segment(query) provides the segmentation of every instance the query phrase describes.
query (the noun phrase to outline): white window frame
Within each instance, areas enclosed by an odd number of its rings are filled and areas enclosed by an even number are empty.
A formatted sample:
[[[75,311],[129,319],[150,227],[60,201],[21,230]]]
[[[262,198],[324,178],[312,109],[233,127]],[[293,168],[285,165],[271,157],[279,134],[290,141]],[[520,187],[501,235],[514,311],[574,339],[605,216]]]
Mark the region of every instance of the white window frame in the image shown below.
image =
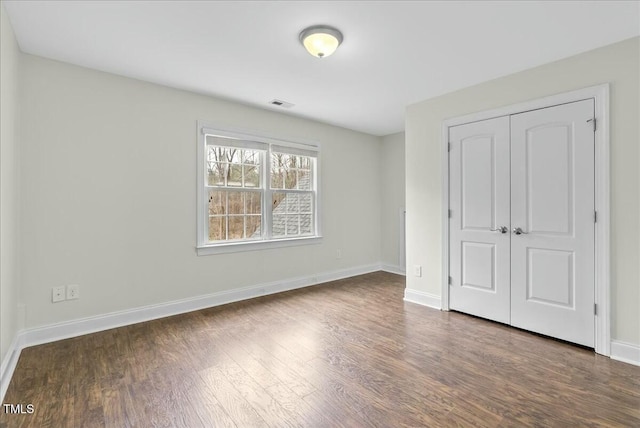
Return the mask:
[[[198,256],[216,254],[240,252],[320,243],[322,239],[321,228],[321,199],[319,173],[320,169],[320,145],[316,143],[291,140],[287,138],[269,136],[252,131],[222,128],[197,121],[197,233],[196,248]],[[212,243],[208,241],[207,236],[208,209],[205,180],[206,138],[207,134],[226,138],[242,140],[264,144],[269,148],[262,156],[261,177],[263,187],[259,190],[262,194],[262,227],[263,237],[259,240],[248,240],[228,241]],[[315,152],[315,161],[312,173],[312,191],[314,195],[313,217],[315,230],[315,234],[308,236],[284,237],[272,237],[270,227],[265,227],[271,224],[271,201],[272,193],[279,190],[270,188],[270,176],[271,162],[270,155],[272,147],[284,148],[289,149],[294,153]],[[238,187],[237,191],[252,190]],[[291,192],[290,188],[285,191]]]

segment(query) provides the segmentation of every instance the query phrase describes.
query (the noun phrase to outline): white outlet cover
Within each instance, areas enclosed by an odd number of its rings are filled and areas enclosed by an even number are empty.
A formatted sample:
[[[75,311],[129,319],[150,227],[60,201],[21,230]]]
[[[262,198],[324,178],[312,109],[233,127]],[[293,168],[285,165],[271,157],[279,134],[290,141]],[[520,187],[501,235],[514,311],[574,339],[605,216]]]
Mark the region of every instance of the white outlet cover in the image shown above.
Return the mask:
[[[414,268],[414,273],[416,277],[421,277],[422,275],[422,267],[419,265],[415,265]]]
[[[58,286],[52,288],[52,301],[53,303],[63,301],[66,299],[65,288],[64,286]]]
[[[79,297],[79,285],[75,284],[71,284],[66,287],[66,299],[69,300],[78,299]]]

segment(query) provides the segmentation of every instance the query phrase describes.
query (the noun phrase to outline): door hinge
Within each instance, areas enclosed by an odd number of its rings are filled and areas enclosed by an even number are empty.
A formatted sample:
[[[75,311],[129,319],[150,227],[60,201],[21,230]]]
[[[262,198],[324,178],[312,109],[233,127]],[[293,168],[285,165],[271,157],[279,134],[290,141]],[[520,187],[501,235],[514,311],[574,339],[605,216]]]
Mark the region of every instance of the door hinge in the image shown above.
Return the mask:
[[[592,119],[587,120],[587,122],[591,122],[593,127],[593,131],[595,132],[597,128],[597,122],[596,118],[592,118]]]
[[[597,211],[594,211],[594,223],[597,223]]]
[[[594,303],[594,315],[597,315],[597,304]]]
[[[452,283],[452,278],[450,275],[448,278],[448,284],[451,285]]]
[[[447,145],[447,151],[450,152],[451,150],[451,142],[448,142]]]
[[[448,218],[452,218],[452,211],[450,208],[448,211]]]

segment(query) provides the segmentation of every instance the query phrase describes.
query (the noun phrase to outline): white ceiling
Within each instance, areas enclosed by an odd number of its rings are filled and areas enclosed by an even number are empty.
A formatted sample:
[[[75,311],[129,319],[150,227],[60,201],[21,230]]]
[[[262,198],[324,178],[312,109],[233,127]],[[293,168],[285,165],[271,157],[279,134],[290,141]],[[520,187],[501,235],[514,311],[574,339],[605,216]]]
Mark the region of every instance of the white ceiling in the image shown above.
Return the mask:
[[[3,1],[22,51],[95,69],[275,110],[377,135],[395,133],[404,129],[404,112],[407,105],[478,83],[640,35],[640,1],[498,1],[484,2],[422,1],[337,1],[305,2],[263,1],[254,2],[180,1]],[[313,24],[330,24],[344,33],[344,43],[332,57],[320,59],[309,56],[298,41],[299,31]],[[296,104],[290,109],[274,108],[267,103],[275,98]]]

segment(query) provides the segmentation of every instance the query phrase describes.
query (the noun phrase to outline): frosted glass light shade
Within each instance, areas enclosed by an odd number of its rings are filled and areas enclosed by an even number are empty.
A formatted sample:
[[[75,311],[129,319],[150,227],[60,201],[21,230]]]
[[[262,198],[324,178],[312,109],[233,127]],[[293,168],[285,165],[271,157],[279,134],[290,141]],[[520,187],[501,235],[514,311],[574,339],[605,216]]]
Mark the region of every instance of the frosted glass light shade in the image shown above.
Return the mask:
[[[343,37],[340,31],[332,27],[324,26],[314,26],[306,29],[301,32],[299,37],[301,42],[309,53],[315,57],[322,58],[329,56],[334,53],[342,41]]]

